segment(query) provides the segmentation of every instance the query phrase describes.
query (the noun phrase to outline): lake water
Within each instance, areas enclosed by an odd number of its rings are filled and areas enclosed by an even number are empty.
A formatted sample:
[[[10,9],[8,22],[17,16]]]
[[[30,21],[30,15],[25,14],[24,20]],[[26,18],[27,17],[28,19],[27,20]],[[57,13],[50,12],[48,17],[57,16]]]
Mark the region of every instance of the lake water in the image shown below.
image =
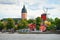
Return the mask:
[[[18,33],[12,34],[7,34],[3,33],[1,34],[0,35],[0,40],[60,40],[60,34],[16,34]]]

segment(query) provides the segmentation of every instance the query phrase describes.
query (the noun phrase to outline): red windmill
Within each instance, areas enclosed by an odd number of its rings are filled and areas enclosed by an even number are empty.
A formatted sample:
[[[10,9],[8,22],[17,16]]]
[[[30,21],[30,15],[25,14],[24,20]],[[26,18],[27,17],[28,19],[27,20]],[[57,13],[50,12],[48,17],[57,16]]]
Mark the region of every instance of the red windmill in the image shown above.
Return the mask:
[[[44,13],[40,15],[42,16],[41,17],[44,22],[47,18],[46,14]]]

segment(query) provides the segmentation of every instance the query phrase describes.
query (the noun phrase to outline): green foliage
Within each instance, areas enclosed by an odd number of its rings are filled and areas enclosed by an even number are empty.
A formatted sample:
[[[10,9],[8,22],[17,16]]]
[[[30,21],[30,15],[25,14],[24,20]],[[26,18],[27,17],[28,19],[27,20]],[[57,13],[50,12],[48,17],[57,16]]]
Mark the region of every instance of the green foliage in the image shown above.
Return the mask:
[[[53,30],[54,29],[55,30],[56,29],[55,25],[55,21],[51,18],[46,19],[50,22],[51,22],[51,25],[47,27],[47,30]]]
[[[21,29],[28,28],[28,24],[27,20],[23,19],[21,19],[18,25],[18,29]]]
[[[41,21],[42,21],[40,17],[37,17],[36,20],[36,25],[40,25]]]
[[[0,20],[0,29],[1,31],[4,27],[2,22]]]
[[[36,29],[39,30],[40,25],[42,21],[43,20],[39,17],[35,18],[37,19],[28,19],[30,20],[23,19],[19,20],[21,21],[15,20],[14,20],[11,18],[9,18],[4,21],[0,21],[0,29],[8,28],[7,29],[15,28],[15,24],[16,22],[18,26],[17,28],[16,26],[16,29],[21,29],[28,28],[28,24],[32,23],[35,24],[36,24]],[[54,21],[52,18],[48,18],[47,21],[51,22],[51,26],[50,24],[47,28],[47,30],[56,29],[56,28],[59,29],[60,29],[60,19],[59,18],[55,18]],[[19,23],[17,23],[17,22],[18,22]],[[55,26],[56,26],[57,27],[55,27]]]
[[[58,30],[60,30],[60,19],[56,18],[55,19],[55,23]]]
[[[28,21],[29,25],[31,23],[33,23],[33,24],[37,22],[33,19],[29,19]]]
[[[56,28],[55,29],[55,24],[51,24],[51,25],[47,27],[47,30],[55,30]]]
[[[55,24],[55,21],[51,18],[46,19],[53,24]]]
[[[13,19],[12,18],[8,18],[7,21],[7,29],[10,29],[15,27],[15,23]]]
[[[36,28],[36,30],[39,30],[39,27],[41,26],[37,25]]]
[[[40,17],[37,17],[36,20],[36,29],[39,30],[39,28],[41,21],[42,21]]]
[[[17,25],[18,21],[19,20],[14,19],[16,20],[14,20]]]

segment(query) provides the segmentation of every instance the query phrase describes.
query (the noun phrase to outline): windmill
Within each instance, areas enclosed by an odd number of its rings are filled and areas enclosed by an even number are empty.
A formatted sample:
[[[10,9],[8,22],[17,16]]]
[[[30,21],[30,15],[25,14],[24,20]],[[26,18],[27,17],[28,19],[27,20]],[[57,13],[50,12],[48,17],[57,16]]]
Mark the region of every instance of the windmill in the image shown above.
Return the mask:
[[[48,9],[50,8],[43,8],[44,13],[41,14],[42,23],[44,26],[44,23],[47,19],[49,14],[48,13]]]
[[[41,14],[42,21],[45,21],[47,19],[47,15],[48,9],[46,7],[45,9],[43,8],[44,13]]]
[[[43,8],[44,13],[42,14],[46,14],[46,18],[48,18],[48,15],[51,15],[47,12],[49,11],[47,10],[51,8]]]

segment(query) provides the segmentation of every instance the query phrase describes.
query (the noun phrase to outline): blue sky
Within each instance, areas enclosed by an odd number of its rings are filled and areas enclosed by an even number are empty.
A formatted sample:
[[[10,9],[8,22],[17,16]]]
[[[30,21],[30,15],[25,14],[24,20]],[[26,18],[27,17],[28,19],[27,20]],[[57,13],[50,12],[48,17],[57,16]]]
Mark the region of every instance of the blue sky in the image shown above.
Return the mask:
[[[55,18],[56,17],[60,18],[60,14],[59,16],[60,12],[60,0],[0,0],[0,19],[3,18],[21,18],[21,10],[23,6],[24,5],[25,5],[28,13],[27,14],[28,18],[27,16],[28,20],[30,18],[35,18],[39,16],[41,16],[42,12],[43,13],[45,12],[42,10],[48,9],[47,14],[49,14],[48,17]]]

